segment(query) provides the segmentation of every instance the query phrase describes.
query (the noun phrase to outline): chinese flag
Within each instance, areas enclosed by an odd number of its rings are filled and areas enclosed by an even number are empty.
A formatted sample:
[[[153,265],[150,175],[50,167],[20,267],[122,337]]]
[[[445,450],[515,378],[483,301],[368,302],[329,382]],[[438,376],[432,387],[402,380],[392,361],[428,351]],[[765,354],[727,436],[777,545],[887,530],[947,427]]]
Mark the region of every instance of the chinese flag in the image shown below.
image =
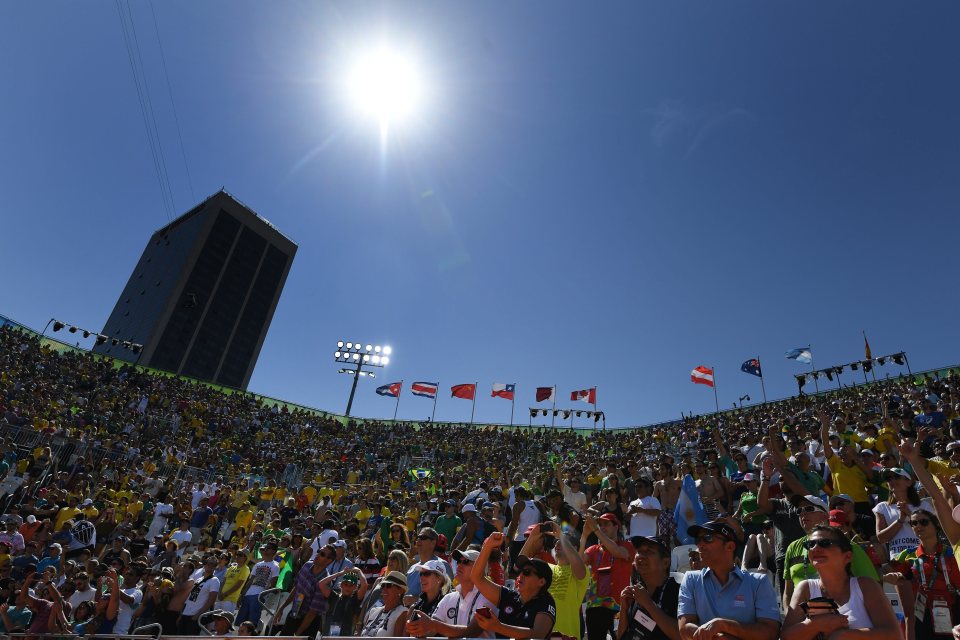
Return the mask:
[[[470,383],[472,384],[462,384],[451,387],[451,391],[452,397],[471,400],[475,399],[476,388],[476,384]]]

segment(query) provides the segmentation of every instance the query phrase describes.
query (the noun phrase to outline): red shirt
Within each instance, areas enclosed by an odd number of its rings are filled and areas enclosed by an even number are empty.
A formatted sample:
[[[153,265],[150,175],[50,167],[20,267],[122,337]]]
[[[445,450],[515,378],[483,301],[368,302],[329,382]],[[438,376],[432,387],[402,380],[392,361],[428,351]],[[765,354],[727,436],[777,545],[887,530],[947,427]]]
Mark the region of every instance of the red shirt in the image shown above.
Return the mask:
[[[597,595],[603,597],[610,597],[619,601],[620,594],[625,587],[629,585],[633,566],[633,559],[636,553],[630,541],[619,541],[618,545],[628,551],[628,559],[624,560],[615,557],[600,544],[590,546],[585,552],[594,582],[597,586]]]

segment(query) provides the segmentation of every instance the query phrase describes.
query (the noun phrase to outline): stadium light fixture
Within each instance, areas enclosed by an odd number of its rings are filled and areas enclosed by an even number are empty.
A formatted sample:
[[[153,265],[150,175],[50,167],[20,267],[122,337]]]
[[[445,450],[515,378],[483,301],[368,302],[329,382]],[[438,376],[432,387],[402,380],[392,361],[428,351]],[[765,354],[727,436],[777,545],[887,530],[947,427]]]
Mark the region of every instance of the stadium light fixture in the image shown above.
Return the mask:
[[[339,340],[334,354],[334,358],[336,362],[347,365],[346,367],[339,369],[338,373],[352,375],[354,379],[352,384],[345,415],[350,417],[358,379],[362,377],[375,378],[374,372],[364,370],[364,367],[383,367],[389,364],[389,358],[385,357],[389,350],[378,345],[363,343],[356,341]]]
[[[391,355],[392,353],[392,348],[389,346],[384,346],[383,349],[383,354],[387,356]]]
[[[53,324],[53,329],[54,333],[59,331],[65,327],[64,323],[59,321],[55,321]]]
[[[75,326],[70,326],[68,330],[71,334],[75,334],[77,331],[79,329]]]

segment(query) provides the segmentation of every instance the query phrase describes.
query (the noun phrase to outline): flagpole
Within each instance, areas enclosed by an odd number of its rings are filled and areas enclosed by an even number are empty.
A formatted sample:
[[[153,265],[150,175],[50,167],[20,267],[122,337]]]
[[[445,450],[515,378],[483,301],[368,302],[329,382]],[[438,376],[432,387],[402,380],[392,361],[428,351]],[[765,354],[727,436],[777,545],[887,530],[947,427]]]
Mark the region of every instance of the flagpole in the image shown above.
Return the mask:
[[[815,374],[815,368],[813,362],[812,349],[812,345],[808,345],[808,350],[811,355],[811,372]],[[819,393],[818,376],[813,376],[816,392]]]
[[[516,393],[516,385],[514,385],[514,391],[513,395],[511,399],[511,419],[510,423],[511,427],[513,426],[514,418],[515,397]]]
[[[551,423],[551,427],[554,428],[555,426],[555,420],[556,416],[555,412],[556,406],[556,385],[554,385],[553,390],[553,405],[551,413],[552,418]]]
[[[760,368],[760,374],[761,386],[763,394],[764,402],[765,404],[767,401],[767,396],[766,398],[765,388],[762,371],[762,365]],[[759,366],[760,364],[760,360],[758,355],[757,360]]]
[[[435,392],[434,397],[433,411],[431,417],[431,422],[435,422],[435,414],[437,399],[437,397],[439,393],[440,384],[438,381],[437,386],[437,388]]]
[[[715,401],[716,413],[719,414],[719,407],[717,391],[716,370],[715,366],[711,367],[713,374],[713,385],[715,397]]]
[[[398,392],[396,400],[394,417],[394,421],[396,421],[400,397],[402,395],[402,391],[404,380],[400,380],[400,388]]]
[[[478,386],[479,386],[478,380],[475,384],[475,387],[473,397],[473,402],[471,414],[471,419],[470,424],[472,425],[474,421],[474,416],[476,400]]]
[[[596,400],[597,396],[597,391],[598,387],[594,386],[594,400],[593,404],[594,408],[594,413],[596,413],[597,409],[597,404]],[[596,429],[597,422],[595,419],[594,424],[594,428]],[[605,421],[604,423],[604,430],[605,428]]]

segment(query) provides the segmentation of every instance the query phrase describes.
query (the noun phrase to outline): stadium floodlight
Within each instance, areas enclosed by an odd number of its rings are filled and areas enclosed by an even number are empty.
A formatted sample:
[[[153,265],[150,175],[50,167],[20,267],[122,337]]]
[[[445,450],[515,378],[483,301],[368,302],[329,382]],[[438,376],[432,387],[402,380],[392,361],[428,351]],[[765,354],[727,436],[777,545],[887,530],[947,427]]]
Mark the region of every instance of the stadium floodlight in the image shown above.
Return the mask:
[[[83,337],[85,338],[89,338],[90,336],[90,332],[87,330],[83,330]]]
[[[65,327],[64,323],[59,321],[55,321],[53,324],[53,329],[54,333],[59,331]]]
[[[392,348],[389,346],[384,346],[383,349],[383,354],[388,356],[392,354]]]
[[[107,337],[101,334],[98,334],[95,340],[95,344],[97,345],[101,345],[105,343],[107,341]]]
[[[338,373],[352,375],[354,379],[349,396],[346,412],[346,416],[350,417],[358,379],[362,377],[375,378],[375,373],[363,369],[366,367],[383,367],[389,363],[389,358],[385,357],[386,351],[378,345],[363,343],[356,341],[342,341],[337,341],[337,348],[334,353],[334,360],[345,365]]]
[[[75,326],[70,326],[68,330],[72,334],[77,332],[78,328]]]

